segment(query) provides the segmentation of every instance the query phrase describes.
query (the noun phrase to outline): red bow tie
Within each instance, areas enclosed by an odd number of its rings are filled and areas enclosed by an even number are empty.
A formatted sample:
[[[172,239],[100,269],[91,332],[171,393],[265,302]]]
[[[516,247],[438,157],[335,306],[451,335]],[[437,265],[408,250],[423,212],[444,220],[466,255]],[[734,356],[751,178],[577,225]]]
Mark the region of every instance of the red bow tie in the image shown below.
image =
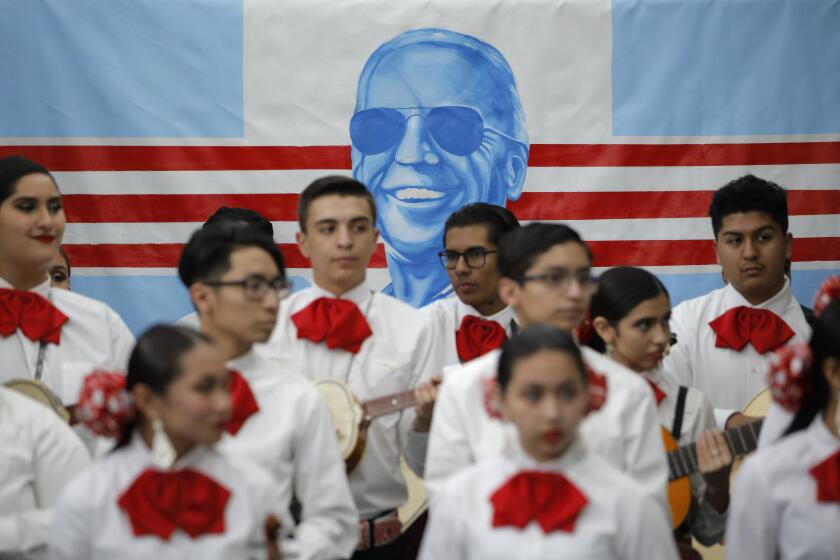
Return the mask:
[[[364,341],[373,334],[367,321],[354,301],[322,297],[315,300],[306,307],[293,315],[292,319],[297,327],[298,338],[304,338],[317,343],[325,340],[329,349],[340,348],[356,354]]]
[[[656,404],[659,405],[663,399],[668,395],[663,391],[653,382],[648,379],[645,379],[650,386],[654,394],[656,400]]]
[[[258,411],[259,407],[251,389],[247,381],[241,373],[235,370],[229,370],[230,374],[230,391],[232,403],[232,407],[231,416],[224,429],[234,436],[250,416]]]
[[[500,324],[495,321],[482,319],[478,317],[468,315],[464,317],[456,333],[456,346],[459,358],[463,363],[472,360],[502,346],[507,339],[506,331]]]
[[[817,485],[817,500],[820,502],[829,502],[840,503],[840,451],[833,454],[810,470],[810,474],[815,478]]]
[[[715,345],[719,348],[728,348],[740,351],[749,343],[761,354],[775,350],[787,342],[795,334],[785,321],[769,310],[739,306],[731,309],[709,323],[717,335]]]
[[[570,481],[564,476],[558,473],[535,471],[523,471],[509,480],[490,497],[494,510],[492,523],[494,527],[513,526],[523,529],[533,520],[537,521],[545,533],[556,530],[572,532],[579,514],[588,503],[586,496]]]
[[[43,296],[33,292],[0,288],[0,334],[4,337],[9,336],[19,328],[25,336],[34,342],[39,341],[47,343],[60,344],[60,333],[62,325],[68,321],[68,317],[59,310]]]
[[[224,511],[231,492],[206,475],[192,469],[164,472],[147,468],[118,499],[118,504],[128,515],[135,536],[154,535],[168,541],[175,529],[180,528],[192,538],[211,533],[223,533],[225,529]]]
[[[589,412],[599,410],[606,402],[608,390],[607,385],[607,380],[605,376],[600,374],[587,366],[586,371],[589,383]]]

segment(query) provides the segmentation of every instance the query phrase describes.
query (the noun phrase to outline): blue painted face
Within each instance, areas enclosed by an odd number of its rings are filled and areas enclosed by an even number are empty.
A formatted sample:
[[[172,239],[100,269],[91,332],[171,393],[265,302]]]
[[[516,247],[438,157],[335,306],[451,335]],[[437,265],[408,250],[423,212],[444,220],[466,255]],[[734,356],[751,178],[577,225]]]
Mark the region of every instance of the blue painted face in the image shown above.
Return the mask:
[[[513,137],[522,129],[522,112],[514,109],[515,83],[509,73],[500,72],[473,49],[458,45],[420,42],[392,50],[383,55],[375,53],[367,65],[376,64],[364,89],[360,86],[357,109],[350,123],[354,177],[368,186],[374,196],[379,214],[379,225],[384,240],[398,256],[411,261],[436,261],[441,246],[445,221],[452,212],[471,202],[484,202],[504,206],[506,199],[517,199],[522,189],[527,161],[528,144]]]

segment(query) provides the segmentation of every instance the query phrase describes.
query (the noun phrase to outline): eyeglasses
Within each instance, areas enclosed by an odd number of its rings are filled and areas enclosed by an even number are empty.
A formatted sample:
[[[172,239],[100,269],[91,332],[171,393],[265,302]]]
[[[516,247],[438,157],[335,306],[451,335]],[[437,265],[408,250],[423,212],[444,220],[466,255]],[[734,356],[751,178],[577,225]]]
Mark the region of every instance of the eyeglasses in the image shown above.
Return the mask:
[[[523,284],[529,281],[537,281],[545,283],[550,288],[560,291],[564,291],[568,290],[574,280],[581,288],[587,291],[592,291],[596,286],[596,279],[589,270],[574,273],[566,270],[554,270],[549,272],[536,275],[522,276],[519,282]]]
[[[472,247],[462,253],[457,251],[447,250],[441,251],[438,255],[443,266],[450,270],[455,269],[460,258],[463,256],[466,263],[470,268],[479,268],[485,265],[487,254],[498,253],[494,250],[489,250],[479,247]]]
[[[234,281],[206,281],[205,284],[212,287],[237,286],[242,288],[246,298],[253,301],[261,301],[270,290],[275,291],[281,300],[288,296],[290,291],[290,284],[285,278],[279,277],[270,280],[262,276],[257,275],[250,276],[242,280]]]
[[[420,114],[424,116],[424,127],[434,141],[444,150],[452,154],[462,156],[472,153],[481,145],[486,129],[513,140],[518,141],[504,133],[487,126],[479,112],[469,107],[455,106],[442,106],[431,108],[418,107],[406,108],[373,108],[360,111],[354,114],[350,122],[350,133],[353,145],[357,150],[367,155],[379,154],[399,144],[406,133],[408,117]]]

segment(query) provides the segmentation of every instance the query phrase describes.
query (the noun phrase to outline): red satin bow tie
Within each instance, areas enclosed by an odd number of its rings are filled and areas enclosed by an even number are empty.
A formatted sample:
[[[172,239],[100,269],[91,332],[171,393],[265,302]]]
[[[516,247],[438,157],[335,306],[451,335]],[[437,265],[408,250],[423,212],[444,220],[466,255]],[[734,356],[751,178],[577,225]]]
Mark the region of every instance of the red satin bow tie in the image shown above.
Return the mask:
[[[502,346],[508,338],[505,329],[495,321],[468,315],[464,317],[456,333],[456,346],[459,358],[463,363],[472,360]]]
[[[259,406],[247,381],[241,373],[235,370],[229,370],[230,374],[230,391],[232,403],[231,416],[224,429],[234,436],[237,433],[248,418],[259,410]]]
[[[293,315],[292,319],[297,327],[298,338],[304,338],[317,343],[325,340],[329,349],[339,348],[356,354],[365,340],[373,334],[367,321],[354,301],[322,297],[315,300],[306,307]]]
[[[769,310],[739,306],[731,309],[709,323],[717,335],[715,345],[719,348],[728,348],[740,351],[749,343],[761,354],[772,351],[783,345],[795,334],[785,321]]]
[[[589,385],[589,412],[601,409],[606,402],[608,391],[606,376],[600,374],[587,366],[586,369]]]
[[[653,382],[648,379],[645,379],[650,386],[654,394],[656,400],[656,404],[659,405],[663,399],[668,395],[663,391]]]
[[[556,530],[570,532],[574,530],[577,518],[588,502],[586,496],[570,481],[564,476],[557,473],[537,471],[523,471],[511,478],[490,497],[494,510],[492,523],[494,527],[513,526],[523,529],[533,520],[537,521],[544,533]]]
[[[9,336],[19,328],[25,336],[34,342],[40,341],[47,343],[60,344],[61,326],[68,321],[68,317],[59,310],[43,296],[33,292],[0,288],[0,335],[5,337]]]
[[[203,473],[190,469],[164,472],[147,468],[118,499],[118,505],[127,513],[135,536],[154,535],[168,541],[178,527],[192,538],[211,533],[223,533],[225,529],[224,511],[230,496],[230,491]]]
[[[817,485],[817,500],[821,502],[829,502],[840,503],[840,451],[833,454],[810,470],[810,474],[815,478]]]

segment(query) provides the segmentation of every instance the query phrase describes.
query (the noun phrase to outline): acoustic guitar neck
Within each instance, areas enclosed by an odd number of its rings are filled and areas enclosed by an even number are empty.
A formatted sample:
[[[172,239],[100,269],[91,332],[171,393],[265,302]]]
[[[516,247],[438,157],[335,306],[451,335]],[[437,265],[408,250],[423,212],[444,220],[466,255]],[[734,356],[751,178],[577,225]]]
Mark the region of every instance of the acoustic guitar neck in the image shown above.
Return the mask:
[[[727,444],[734,457],[746,454],[756,449],[763,418],[738,427],[727,430],[722,433]],[[699,470],[697,456],[696,443],[690,443],[668,452],[669,476],[669,482],[689,475]]]
[[[415,405],[416,401],[414,394],[414,389],[377,398],[364,402],[362,406],[364,410],[364,420],[368,422],[378,417],[397,412]]]

